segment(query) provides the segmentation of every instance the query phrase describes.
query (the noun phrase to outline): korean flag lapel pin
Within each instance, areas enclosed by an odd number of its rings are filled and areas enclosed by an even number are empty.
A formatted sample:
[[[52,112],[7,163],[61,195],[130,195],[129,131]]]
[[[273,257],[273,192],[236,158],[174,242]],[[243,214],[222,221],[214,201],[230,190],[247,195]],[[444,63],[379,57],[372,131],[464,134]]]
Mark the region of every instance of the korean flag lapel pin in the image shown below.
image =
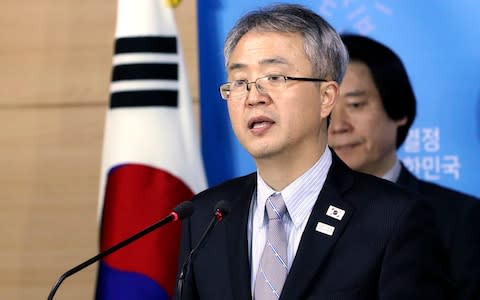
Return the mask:
[[[326,213],[327,216],[331,217],[340,221],[341,221],[343,217],[345,214],[345,210],[339,208],[332,205],[330,205]]]

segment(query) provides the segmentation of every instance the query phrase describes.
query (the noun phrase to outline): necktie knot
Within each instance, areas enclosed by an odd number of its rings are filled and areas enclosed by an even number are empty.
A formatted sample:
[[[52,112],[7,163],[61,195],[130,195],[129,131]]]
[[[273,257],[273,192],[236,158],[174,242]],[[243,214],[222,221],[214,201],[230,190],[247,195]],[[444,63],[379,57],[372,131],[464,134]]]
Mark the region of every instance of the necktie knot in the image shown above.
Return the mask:
[[[283,216],[286,212],[286,207],[282,196],[281,193],[275,193],[270,196],[267,200],[266,207],[267,215],[269,220],[276,219],[282,219]]]

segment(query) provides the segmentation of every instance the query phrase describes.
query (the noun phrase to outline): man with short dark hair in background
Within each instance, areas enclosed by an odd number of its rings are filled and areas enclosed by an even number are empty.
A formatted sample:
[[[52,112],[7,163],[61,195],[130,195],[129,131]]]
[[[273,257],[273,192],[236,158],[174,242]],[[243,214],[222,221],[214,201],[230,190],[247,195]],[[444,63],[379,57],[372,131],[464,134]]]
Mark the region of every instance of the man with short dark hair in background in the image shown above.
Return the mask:
[[[349,53],[350,60],[345,77],[340,87],[340,96],[332,112],[329,130],[329,143],[339,157],[353,169],[395,182],[409,190],[426,196],[435,212],[441,236],[449,258],[450,275],[454,282],[455,290],[454,299],[480,299],[480,201],[468,195],[418,179],[400,162],[397,156],[397,150],[405,140],[416,113],[416,99],[406,71],[401,60],[392,50],[371,38],[350,34],[343,34],[342,39]]]

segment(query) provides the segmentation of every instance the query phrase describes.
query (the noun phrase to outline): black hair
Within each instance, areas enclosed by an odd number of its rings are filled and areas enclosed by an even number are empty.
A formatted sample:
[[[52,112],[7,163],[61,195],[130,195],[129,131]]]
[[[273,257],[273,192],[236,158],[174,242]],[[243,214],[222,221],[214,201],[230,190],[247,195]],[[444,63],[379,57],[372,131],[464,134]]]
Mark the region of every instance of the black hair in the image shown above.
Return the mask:
[[[397,131],[397,138],[396,145],[398,149],[402,145],[415,118],[416,112],[416,99],[406,70],[399,56],[386,46],[368,37],[351,34],[342,34],[341,37],[349,53],[350,62],[356,61],[365,63],[370,70],[375,85],[379,92],[384,109],[391,120],[399,120],[407,116],[407,121],[405,125],[399,127]]]

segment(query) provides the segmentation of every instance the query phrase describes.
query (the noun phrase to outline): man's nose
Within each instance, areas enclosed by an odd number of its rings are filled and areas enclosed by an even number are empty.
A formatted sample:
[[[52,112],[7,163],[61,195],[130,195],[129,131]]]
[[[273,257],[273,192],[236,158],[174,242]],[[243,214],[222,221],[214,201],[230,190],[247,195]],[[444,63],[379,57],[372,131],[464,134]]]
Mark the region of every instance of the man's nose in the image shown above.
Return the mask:
[[[247,104],[249,105],[267,104],[270,100],[269,96],[263,92],[261,86],[259,85],[254,81],[247,83]],[[254,84],[255,88],[252,88]]]
[[[349,119],[349,118],[344,108],[343,108],[337,103],[331,113],[330,118],[330,122],[328,130],[329,134],[337,134],[347,132],[351,129],[351,125]]]

